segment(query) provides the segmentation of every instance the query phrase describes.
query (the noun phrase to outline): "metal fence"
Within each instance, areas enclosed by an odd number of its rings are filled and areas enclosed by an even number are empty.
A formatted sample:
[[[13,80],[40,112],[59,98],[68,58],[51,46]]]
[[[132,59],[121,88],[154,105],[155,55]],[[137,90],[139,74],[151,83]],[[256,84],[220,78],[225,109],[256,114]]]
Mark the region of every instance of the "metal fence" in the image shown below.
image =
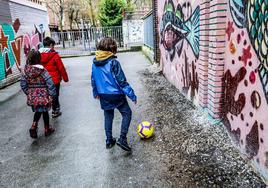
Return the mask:
[[[144,44],[149,47],[153,49],[154,47],[154,35],[153,31],[154,27],[153,20],[153,12],[151,12],[148,16],[144,18]]]
[[[51,37],[55,40],[56,44],[55,48],[56,48],[60,55],[87,55],[91,53],[92,51],[96,51],[96,46],[99,41],[103,38],[106,37],[110,37],[117,41],[117,42],[119,49],[124,47],[123,34],[122,27],[120,26],[118,27],[95,27],[81,31],[63,32],[51,32]]]

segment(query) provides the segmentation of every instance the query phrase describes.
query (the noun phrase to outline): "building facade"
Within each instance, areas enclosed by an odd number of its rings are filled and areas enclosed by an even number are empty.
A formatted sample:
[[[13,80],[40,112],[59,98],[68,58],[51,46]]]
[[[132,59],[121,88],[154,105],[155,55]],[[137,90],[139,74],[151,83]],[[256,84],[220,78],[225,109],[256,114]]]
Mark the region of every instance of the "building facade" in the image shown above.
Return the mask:
[[[41,42],[45,35],[49,33],[48,24],[48,16],[46,8],[40,0],[2,0],[0,3],[0,88],[10,84],[17,80],[20,76],[21,70],[25,62],[26,57],[29,50],[33,49],[37,50],[40,46]]]

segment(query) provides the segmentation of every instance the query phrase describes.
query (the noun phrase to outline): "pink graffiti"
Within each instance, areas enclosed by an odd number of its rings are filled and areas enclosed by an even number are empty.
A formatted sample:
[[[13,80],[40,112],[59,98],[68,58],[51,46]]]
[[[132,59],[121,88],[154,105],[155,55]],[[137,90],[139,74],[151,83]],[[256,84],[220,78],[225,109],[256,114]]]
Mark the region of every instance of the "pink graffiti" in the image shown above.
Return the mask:
[[[38,48],[41,43],[39,38],[39,34],[37,33],[31,33],[33,34],[26,33],[28,34],[24,35],[23,39],[24,43],[24,54],[27,55],[30,50],[33,49],[38,50]]]
[[[234,31],[233,24],[233,22],[228,21],[228,25],[226,31],[227,36],[228,34],[228,42],[230,40],[231,36],[231,35]]]
[[[243,48],[243,54],[241,58],[241,61],[243,61],[245,66],[247,65],[247,61],[252,57],[252,55],[250,51],[251,51],[251,47],[249,45],[247,48]]]
[[[254,84],[256,80],[256,76],[253,70],[250,74],[249,79],[252,84]]]

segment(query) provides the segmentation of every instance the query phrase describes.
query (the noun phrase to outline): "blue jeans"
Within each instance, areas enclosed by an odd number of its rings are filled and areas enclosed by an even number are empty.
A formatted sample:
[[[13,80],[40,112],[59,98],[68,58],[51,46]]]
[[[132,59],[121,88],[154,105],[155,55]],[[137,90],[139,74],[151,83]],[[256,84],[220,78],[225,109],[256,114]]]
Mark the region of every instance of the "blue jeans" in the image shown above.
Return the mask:
[[[117,108],[121,114],[122,115],[122,119],[121,128],[120,138],[125,139],[127,139],[126,138],[130,124],[132,115],[132,112],[129,106],[127,101],[126,101],[121,105],[117,107]],[[114,109],[110,109],[112,110],[104,110],[105,122],[105,128],[106,138],[107,138],[106,142],[108,142],[113,138],[112,133],[112,127],[114,115]]]

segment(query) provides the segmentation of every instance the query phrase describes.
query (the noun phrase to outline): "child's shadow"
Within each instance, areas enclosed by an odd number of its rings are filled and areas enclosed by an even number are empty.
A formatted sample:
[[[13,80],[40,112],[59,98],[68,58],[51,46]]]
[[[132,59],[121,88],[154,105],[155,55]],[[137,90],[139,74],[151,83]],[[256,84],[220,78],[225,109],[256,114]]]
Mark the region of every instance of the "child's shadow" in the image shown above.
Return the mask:
[[[63,140],[61,136],[60,135],[56,135],[57,133],[58,132],[54,132],[53,134],[47,137],[45,137],[43,133],[38,134],[38,138],[33,140],[32,142],[26,150],[26,152],[31,153],[43,153],[45,154],[52,153],[58,149],[59,149],[58,147],[62,141]]]

